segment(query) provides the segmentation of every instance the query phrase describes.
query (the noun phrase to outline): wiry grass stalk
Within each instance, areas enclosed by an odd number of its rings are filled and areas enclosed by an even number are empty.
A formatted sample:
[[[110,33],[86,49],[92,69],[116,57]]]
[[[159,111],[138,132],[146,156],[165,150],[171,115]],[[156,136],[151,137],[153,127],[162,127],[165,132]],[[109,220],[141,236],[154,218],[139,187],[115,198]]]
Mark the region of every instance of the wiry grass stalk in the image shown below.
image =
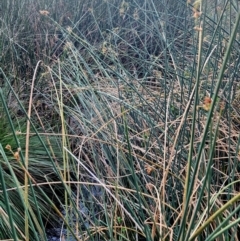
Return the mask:
[[[197,70],[195,94],[193,110],[193,115],[191,131],[191,135],[190,144],[187,162],[187,171],[184,190],[183,203],[183,209],[181,226],[180,226],[178,238],[179,237],[181,236],[180,240],[184,240],[185,238],[186,223],[187,219],[188,209],[192,191],[194,177],[191,182],[191,169],[193,165],[193,148],[195,136],[196,117],[197,115],[197,108],[199,101],[199,93],[200,79],[201,71],[202,57],[201,59],[202,53],[202,42],[203,38],[202,31],[202,30],[198,31],[198,41]],[[194,167],[195,165],[193,176],[195,176],[197,171],[198,165],[199,162],[195,161]],[[200,13],[202,10],[202,1],[200,1],[199,3]],[[202,21],[201,21],[199,26],[195,26],[197,27],[201,29],[202,29],[203,25]]]
[[[13,217],[11,208],[8,196],[7,190],[4,179],[3,174],[2,168],[0,164],[0,176],[1,184],[4,196],[5,202],[7,207],[7,211],[9,223],[11,228],[12,234],[14,241],[18,241],[16,230]],[[0,145],[0,151],[2,156],[4,156],[4,151],[1,144]],[[2,210],[1,211],[1,215],[3,215]]]
[[[25,159],[25,170],[26,168],[25,177],[25,196],[24,198],[27,209],[29,204],[28,201],[28,181],[29,177],[28,173],[29,157],[29,145],[30,127],[30,123],[29,119],[31,119],[32,101],[33,96],[33,92],[35,81],[38,68],[41,62],[42,61],[39,61],[36,66],[33,77],[31,86],[31,90],[29,98],[28,115],[27,125],[26,136],[26,141],[25,148],[26,146]],[[28,216],[28,212],[26,209],[25,214],[25,231],[26,241],[30,240],[29,239],[29,231]]]

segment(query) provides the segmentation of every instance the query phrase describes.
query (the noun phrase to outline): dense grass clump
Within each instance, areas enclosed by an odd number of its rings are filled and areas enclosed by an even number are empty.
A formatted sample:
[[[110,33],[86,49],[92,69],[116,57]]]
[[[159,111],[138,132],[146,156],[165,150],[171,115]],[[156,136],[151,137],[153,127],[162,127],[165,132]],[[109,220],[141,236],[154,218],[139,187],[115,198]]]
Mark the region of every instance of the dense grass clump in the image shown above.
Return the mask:
[[[0,202],[0,238],[18,240],[48,240],[46,226],[62,227],[59,236],[66,240],[214,240],[238,240],[239,226],[239,122],[239,83],[240,77],[239,30],[240,12],[238,3],[234,1],[185,1],[165,0],[137,1],[133,0],[93,1],[82,0],[54,1],[11,1],[3,0],[0,4],[1,17],[0,98],[0,191],[2,195]]]

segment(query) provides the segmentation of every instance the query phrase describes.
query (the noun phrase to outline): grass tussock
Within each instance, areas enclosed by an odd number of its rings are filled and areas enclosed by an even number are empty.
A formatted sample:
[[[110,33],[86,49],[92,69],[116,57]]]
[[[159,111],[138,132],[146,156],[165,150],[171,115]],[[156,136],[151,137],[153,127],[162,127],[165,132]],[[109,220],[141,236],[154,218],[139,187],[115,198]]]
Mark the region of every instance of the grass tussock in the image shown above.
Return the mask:
[[[5,9],[0,19],[1,42],[0,73],[0,193],[0,239],[27,240],[49,240],[47,230],[52,226],[62,231],[54,235],[66,240],[180,240],[239,240],[239,218],[239,110],[239,26],[240,18],[239,3],[232,1],[124,1],[120,0],[108,1],[34,1],[25,0],[15,2],[4,0],[0,3],[0,12]]]

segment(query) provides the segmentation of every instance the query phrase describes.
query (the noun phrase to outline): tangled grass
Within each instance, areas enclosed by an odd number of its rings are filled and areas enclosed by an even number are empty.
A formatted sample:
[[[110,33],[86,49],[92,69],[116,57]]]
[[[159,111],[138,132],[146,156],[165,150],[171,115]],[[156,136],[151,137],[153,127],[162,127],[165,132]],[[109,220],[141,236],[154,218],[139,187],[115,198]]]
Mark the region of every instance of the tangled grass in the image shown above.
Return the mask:
[[[28,0],[11,5],[8,0],[2,2],[1,9],[6,8],[6,12],[1,19],[1,102],[1,147],[1,177],[0,190],[3,194],[1,201],[1,239],[11,238],[15,240],[47,240],[45,224],[53,221],[53,225],[64,224],[67,231],[64,235],[65,239],[84,240],[194,240],[239,240],[239,115],[238,111],[239,87],[239,6],[233,1],[151,1],[81,1],[53,2],[38,1],[34,4]]]

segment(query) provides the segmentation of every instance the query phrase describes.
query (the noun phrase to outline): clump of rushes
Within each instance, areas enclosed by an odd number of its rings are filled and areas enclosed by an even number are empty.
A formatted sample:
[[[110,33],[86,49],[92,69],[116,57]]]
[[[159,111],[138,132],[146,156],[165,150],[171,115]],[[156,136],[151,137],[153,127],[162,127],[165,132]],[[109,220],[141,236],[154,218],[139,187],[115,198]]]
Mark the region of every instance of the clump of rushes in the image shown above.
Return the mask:
[[[152,9],[161,22],[157,26],[139,21],[134,18],[134,10],[129,3],[125,8],[115,9],[121,20],[134,19],[134,24],[116,28],[111,17],[111,31],[104,33],[104,24],[96,27],[102,31],[93,35],[89,31],[84,37],[74,28],[66,28],[66,34],[71,34],[66,42],[81,43],[81,48],[71,45],[66,56],[62,57],[52,69],[52,80],[58,86],[58,81],[63,81],[69,96],[75,96],[71,107],[66,104],[65,113],[70,119],[66,126],[71,135],[72,148],[65,148],[76,166],[75,176],[78,181],[75,186],[77,194],[75,201],[88,210],[88,228],[75,224],[82,237],[118,240],[124,239],[129,240],[137,239],[148,240],[192,240],[198,235],[199,240],[218,235],[226,237],[237,229],[237,211],[232,213],[231,221],[235,222],[234,230],[215,231],[214,227],[227,224],[221,221],[228,217],[228,205],[235,202],[230,193],[228,197],[230,201],[225,207],[226,197],[223,193],[229,186],[234,194],[237,190],[228,179],[228,172],[235,181],[234,168],[237,162],[236,141],[232,140],[236,133],[236,129],[229,130],[226,122],[228,118],[222,108],[220,113],[217,104],[218,87],[223,78],[218,64],[223,64],[217,49],[215,54],[214,44],[218,39],[218,34],[213,31],[219,25],[203,17],[213,14],[205,11],[201,4],[194,4],[188,17],[191,22],[184,25],[185,31],[181,32],[180,15],[173,32],[168,32],[167,23]],[[101,21],[96,10],[91,7],[91,13],[95,23]],[[205,36],[201,35],[207,35],[210,45],[199,44]],[[94,35],[96,40],[100,34],[102,41],[95,46],[92,41]],[[162,51],[160,46],[152,40],[151,35],[166,47]],[[235,155],[231,155],[230,167],[225,166],[228,162],[227,157],[232,151]],[[228,94],[219,96],[225,101],[232,90],[228,89]],[[178,30],[183,39],[172,37]],[[162,33],[157,35],[150,31],[153,27]],[[147,14],[139,10],[139,19]],[[209,225],[211,218],[215,221],[214,226]],[[148,51],[152,50],[156,51],[150,57]],[[162,60],[161,55],[167,56],[167,60]],[[87,220],[82,215],[81,223]],[[99,190],[99,196],[92,190]],[[89,196],[83,194],[86,190]],[[139,35],[141,28],[143,35]],[[234,74],[238,74],[236,67]],[[183,77],[186,71],[188,76]],[[223,135],[228,138],[223,140]],[[195,99],[192,107],[194,94]]]
[[[229,239],[238,240],[239,216],[238,194],[239,186],[239,127],[232,122],[232,104],[234,100],[234,89],[238,89],[239,69],[239,42],[235,37],[238,27],[240,15],[234,1],[200,1],[152,0],[150,5],[145,1],[129,1],[125,0],[105,1],[74,0],[61,3],[57,1],[37,0],[36,4],[28,4],[27,0],[17,2],[13,7],[8,0],[4,0],[2,27],[9,35],[1,35],[2,51],[0,62],[6,71],[0,73],[9,81],[7,87],[16,89],[19,102],[27,105],[33,70],[37,61],[42,61],[37,72],[33,92],[31,120],[33,124],[30,136],[28,176],[32,188],[29,197],[31,210],[23,202],[19,204],[25,171],[20,163],[24,164],[25,123],[24,113],[19,116],[14,115],[0,124],[0,142],[4,147],[9,143],[11,150],[1,149],[1,165],[4,178],[1,184],[5,192],[5,199],[0,196],[0,201],[4,215],[0,223],[0,236],[3,240],[14,236],[11,226],[20,239],[25,239],[22,215],[24,211],[29,213],[29,220],[31,227],[31,240],[45,240],[37,236],[43,233],[34,213],[41,212],[38,217],[45,216],[47,199],[38,192],[47,180],[46,189],[60,203],[66,214],[64,218],[56,211],[68,228],[62,236],[69,241],[75,234],[77,240],[175,240],[179,241]],[[13,95],[3,97],[10,106],[4,108],[5,114],[14,109]],[[63,190],[61,196],[56,193],[54,181],[61,183]],[[5,200],[10,200],[13,216],[11,224],[9,212]],[[16,135],[15,129],[21,130],[21,134]],[[13,123],[14,128],[9,128],[9,123]],[[227,104],[219,107],[221,101]]]
[[[0,217],[0,239],[3,240],[13,238],[16,240],[22,239],[27,240],[46,240],[45,226],[48,219],[52,221],[57,220],[55,216],[56,210],[53,211],[52,205],[44,195],[49,196],[51,188],[51,182],[54,180],[59,180],[57,171],[54,167],[51,160],[50,149],[54,152],[55,157],[61,160],[59,153],[59,148],[57,147],[58,139],[49,134],[45,137],[41,138],[38,134],[30,134],[29,163],[28,170],[24,164],[24,158],[25,152],[24,145],[26,141],[26,120],[24,116],[17,116],[12,109],[6,106],[6,98],[1,89],[0,94],[0,108],[1,112],[0,119],[0,167],[1,171],[0,192],[0,206],[2,215]],[[29,180],[28,206],[24,200],[24,177],[26,173]],[[27,212],[30,233],[27,239],[24,231],[26,219],[24,217],[24,212]],[[17,98],[14,102],[18,103]],[[56,184],[54,189],[57,190]],[[42,141],[41,145],[40,137]]]

